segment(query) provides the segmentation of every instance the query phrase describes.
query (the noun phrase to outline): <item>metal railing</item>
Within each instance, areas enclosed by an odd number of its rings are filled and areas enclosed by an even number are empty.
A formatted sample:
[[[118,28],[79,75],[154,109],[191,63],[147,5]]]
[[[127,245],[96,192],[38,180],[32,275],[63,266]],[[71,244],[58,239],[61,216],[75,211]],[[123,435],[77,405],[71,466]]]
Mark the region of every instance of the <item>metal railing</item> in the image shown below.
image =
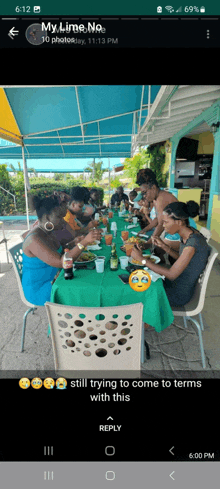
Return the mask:
[[[0,186],[1,189],[8,193],[13,197],[14,201],[15,210],[17,213],[16,202],[15,195],[10,192],[2,187]]]

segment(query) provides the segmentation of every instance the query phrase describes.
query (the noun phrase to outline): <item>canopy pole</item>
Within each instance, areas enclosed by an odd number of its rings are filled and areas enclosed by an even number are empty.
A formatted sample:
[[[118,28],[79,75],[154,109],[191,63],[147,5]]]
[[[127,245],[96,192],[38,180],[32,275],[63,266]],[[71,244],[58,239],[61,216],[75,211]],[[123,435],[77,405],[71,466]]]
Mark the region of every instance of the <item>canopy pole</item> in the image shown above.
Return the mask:
[[[109,176],[108,174],[109,178],[109,206],[110,204],[110,184],[111,180],[110,173],[110,158],[108,158],[108,172]]]
[[[27,189],[28,181],[28,176],[26,163],[24,151],[24,147],[22,144],[22,152],[23,162],[24,180],[25,192],[26,210],[27,221],[28,231],[30,228],[29,218],[28,203]]]

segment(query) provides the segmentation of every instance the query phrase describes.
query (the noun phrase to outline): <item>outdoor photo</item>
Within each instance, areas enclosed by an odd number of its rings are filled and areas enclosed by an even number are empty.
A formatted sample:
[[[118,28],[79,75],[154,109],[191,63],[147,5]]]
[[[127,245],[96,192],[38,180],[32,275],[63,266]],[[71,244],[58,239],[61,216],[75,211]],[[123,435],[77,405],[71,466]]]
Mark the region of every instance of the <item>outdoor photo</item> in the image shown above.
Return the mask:
[[[0,85],[0,378],[34,375],[70,378],[189,378],[220,378],[219,300],[220,296],[220,85],[92,85],[25,87]]]

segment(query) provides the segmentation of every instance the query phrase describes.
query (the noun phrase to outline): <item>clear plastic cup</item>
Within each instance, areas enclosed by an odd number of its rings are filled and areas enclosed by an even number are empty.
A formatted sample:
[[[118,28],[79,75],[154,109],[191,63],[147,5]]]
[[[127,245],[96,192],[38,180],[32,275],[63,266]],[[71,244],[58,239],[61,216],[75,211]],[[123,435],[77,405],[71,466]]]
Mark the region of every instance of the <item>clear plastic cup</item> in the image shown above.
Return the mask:
[[[137,217],[133,217],[133,224],[137,224],[138,220],[138,218]]]
[[[117,230],[117,223],[116,222],[112,222],[111,225],[111,229],[112,231]]]
[[[120,264],[121,269],[125,270],[128,265],[128,256],[121,256],[120,258],[119,256]]]
[[[99,258],[95,260],[96,269],[97,273],[103,273],[104,271],[104,266],[105,260],[101,258]]]

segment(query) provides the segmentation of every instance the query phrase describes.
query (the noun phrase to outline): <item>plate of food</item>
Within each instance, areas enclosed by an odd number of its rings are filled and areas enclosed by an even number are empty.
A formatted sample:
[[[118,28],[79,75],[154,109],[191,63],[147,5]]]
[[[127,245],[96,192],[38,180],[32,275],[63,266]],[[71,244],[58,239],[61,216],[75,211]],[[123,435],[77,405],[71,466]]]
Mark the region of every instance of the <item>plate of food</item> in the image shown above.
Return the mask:
[[[137,237],[133,237],[123,242],[124,244],[119,248],[124,252],[126,252],[125,245],[126,244],[131,244],[136,245],[134,244],[139,244],[139,246],[143,249],[146,244],[146,241],[141,239],[142,238]]]
[[[97,259],[97,255],[94,254],[89,251],[85,251],[87,252],[82,252],[80,256],[77,259],[77,261],[75,261],[76,264],[89,263]]]
[[[154,255],[143,255],[143,260],[145,257],[145,256],[152,262],[150,263],[158,264],[160,262],[160,258]],[[137,260],[136,260],[131,257],[130,256],[129,261],[130,263],[137,266],[137,265],[139,266],[146,267],[146,264],[143,264]]]
[[[142,239],[137,236],[134,236],[130,238],[125,241],[124,244],[137,244],[142,245],[144,244],[145,246],[146,242],[146,241]]]
[[[123,216],[125,221],[131,223],[133,222],[133,217],[127,217],[129,216],[125,217]]]

